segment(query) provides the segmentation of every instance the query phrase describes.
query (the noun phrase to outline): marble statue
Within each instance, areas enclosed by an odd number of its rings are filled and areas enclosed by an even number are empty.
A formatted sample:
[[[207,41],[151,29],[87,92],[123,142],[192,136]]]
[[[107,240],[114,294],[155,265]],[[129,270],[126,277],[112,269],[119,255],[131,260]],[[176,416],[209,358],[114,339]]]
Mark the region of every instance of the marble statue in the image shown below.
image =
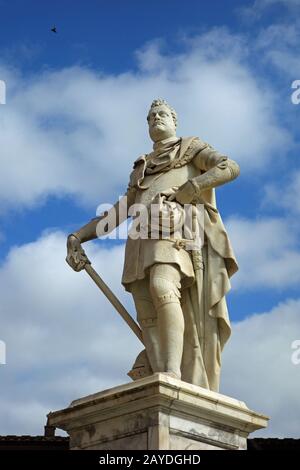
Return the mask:
[[[107,213],[96,218],[68,237],[68,262],[76,272],[83,269],[85,261],[81,256],[82,251],[81,244],[105,234],[112,230],[132,214],[131,208],[136,204],[143,205],[148,210],[154,202],[172,215],[172,220],[177,221],[180,208],[190,204],[197,216],[198,207],[203,208],[203,238],[200,249],[192,251],[187,248],[187,238],[175,238],[171,229],[168,237],[127,237],[125,259],[122,282],[126,290],[132,294],[137,312],[137,320],[142,330],[145,352],[137,358],[133,371],[143,366],[147,376],[155,372],[162,372],[183,381],[215,391],[219,390],[221,352],[230,335],[230,325],[225,296],[230,288],[230,278],[238,269],[236,259],[216,205],[215,188],[236,178],[239,174],[239,167],[237,163],[217,151],[210,145],[197,137],[176,137],[177,115],[165,100],[157,99],[151,105],[148,115],[149,134],[154,144],[151,152],[141,156],[135,161],[125,196]],[[116,215],[114,224],[105,224],[112,212]],[[125,200],[127,209],[120,210]],[[159,217],[155,222],[160,225]]]

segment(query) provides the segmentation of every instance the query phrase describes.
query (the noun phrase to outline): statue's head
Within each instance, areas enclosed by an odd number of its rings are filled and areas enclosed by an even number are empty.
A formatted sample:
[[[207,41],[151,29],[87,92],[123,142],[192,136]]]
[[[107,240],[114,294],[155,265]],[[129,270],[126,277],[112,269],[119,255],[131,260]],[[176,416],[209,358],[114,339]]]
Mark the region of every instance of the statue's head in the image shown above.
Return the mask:
[[[171,137],[176,136],[177,116],[176,112],[165,100],[161,99],[157,99],[152,102],[147,118],[148,123],[149,127],[149,134],[154,143]]]

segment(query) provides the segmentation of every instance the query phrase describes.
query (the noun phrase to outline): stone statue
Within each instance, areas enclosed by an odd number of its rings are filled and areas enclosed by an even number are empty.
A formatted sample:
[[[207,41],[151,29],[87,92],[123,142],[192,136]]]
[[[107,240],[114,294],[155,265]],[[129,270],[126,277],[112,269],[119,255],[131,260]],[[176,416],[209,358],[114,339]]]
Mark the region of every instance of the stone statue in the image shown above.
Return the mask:
[[[204,232],[201,248],[195,252],[187,250],[187,240],[175,238],[171,229],[168,237],[128,237],[127,241],[122,282],[126,290],[132,293],[137,313],[137,319],[142,331],[146,353],[138,357],[133,371],[148,361],[148,373],[163,372],[179,379],[218,392],[221,361],[221,352],[230,335],[230,325],[225,297],[230,288],[229,278],[237,271],[238,267],[229,239],[216,206],[215,187],[235,179],[239,174],[239,165],[215,150],[208,144],[197,137],[178,138],[176,134],[177,118],[176,112],[163,99],[153,101],[147,117],[150,137],[154,143],[153,151],[140,157],[135,161],[125,198],[117,202],[111,211],[98,217],[68,237],[68,262],[77,272],[83,268],[81,243],[94,239],[112,230],[133,213],[129,211],[135,204],[144,205],[148,210],[154,202],[170,212],[175,221],[183,205],[192,205],[197,214],[199,203],[204,209]],[[113,212],[116,216],[114,224],[105,224]],[[122,206],[126,200],[126,212]],[[156,222],[160,224],[162,219],[158,218]]]

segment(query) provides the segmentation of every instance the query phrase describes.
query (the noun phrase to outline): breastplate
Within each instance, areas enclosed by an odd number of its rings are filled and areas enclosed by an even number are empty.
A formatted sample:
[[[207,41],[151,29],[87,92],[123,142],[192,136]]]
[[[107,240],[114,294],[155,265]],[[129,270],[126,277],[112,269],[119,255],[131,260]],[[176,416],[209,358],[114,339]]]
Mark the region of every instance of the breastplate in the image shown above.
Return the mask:
[[[142,185],[148,187],[148,189],[139,189],[137,192],[135,202],[140,204],[149,205],[157,194],[173,187],[178,187],[182,185],[189,179],[199,175],[200,171],[192,164],[188,164],[179,168],[175,168],[167,172],[158,174],[148,175],[143,179]]]

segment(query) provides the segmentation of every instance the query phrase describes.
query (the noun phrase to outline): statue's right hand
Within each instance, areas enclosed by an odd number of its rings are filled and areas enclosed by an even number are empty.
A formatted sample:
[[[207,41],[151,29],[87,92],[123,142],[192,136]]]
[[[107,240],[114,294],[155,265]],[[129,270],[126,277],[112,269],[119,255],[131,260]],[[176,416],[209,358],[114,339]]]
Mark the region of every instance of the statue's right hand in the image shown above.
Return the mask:
[[[82,270],[86,264],[90,264],[90,262],[87,257],[82,247],[78,238],[71,234],[71,235],[68,236],[67,243],[67,254],[66,261],[71,267],[74,271],[78,272]]]

